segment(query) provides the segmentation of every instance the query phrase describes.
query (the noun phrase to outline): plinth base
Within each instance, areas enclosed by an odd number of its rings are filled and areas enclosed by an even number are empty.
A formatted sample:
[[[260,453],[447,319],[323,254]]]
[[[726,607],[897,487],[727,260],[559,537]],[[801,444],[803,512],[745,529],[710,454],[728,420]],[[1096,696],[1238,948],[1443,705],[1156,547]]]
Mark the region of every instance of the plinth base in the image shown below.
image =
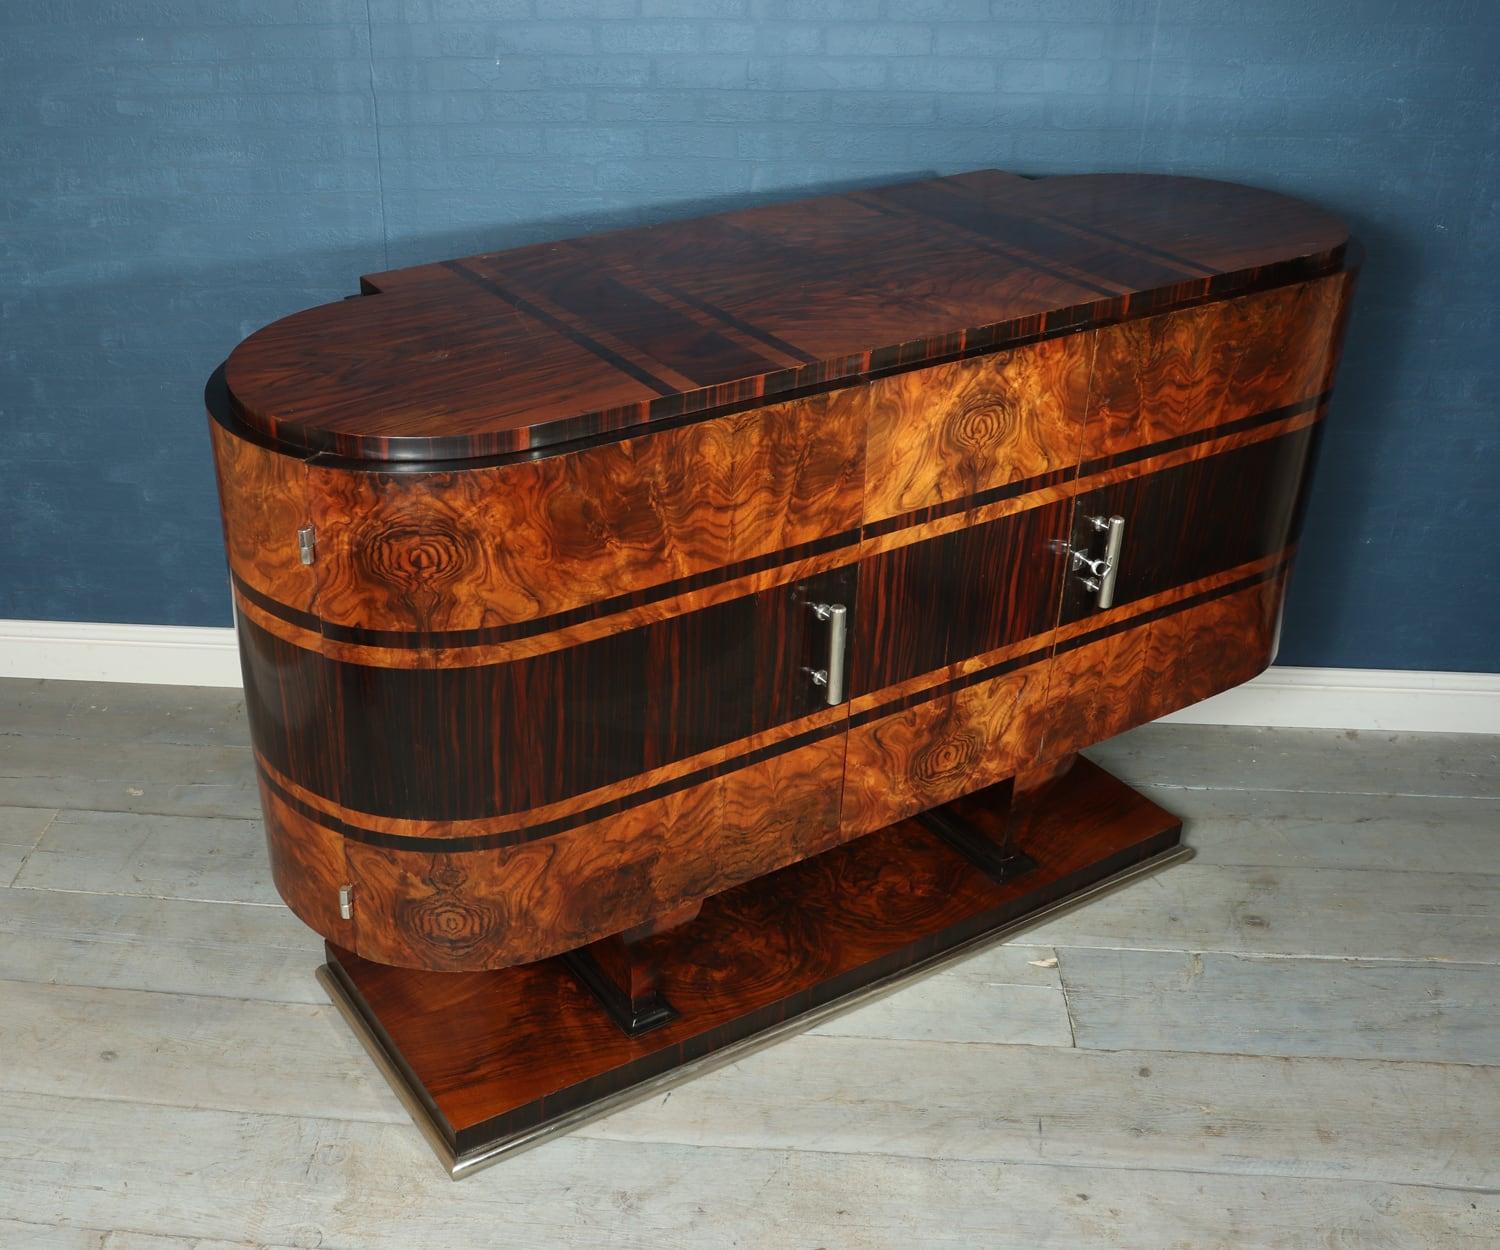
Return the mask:
[[[1181,821],[1088,761],[1083,760],[1047,795],[1005,854],[1026,871],[1002,874],[977,864],[927,819],[902,822],[707,900],[697,920],[656,936],[664,996],[678,1016],[651,1032],[629,1037],[559,958],[494,972],[434,973],[377,965],[330,944],[320,979],[455,1178],[530,1145],[871,997],[935,966],[1190,852],[1180,846]],[[972,796],[947,810],[973,819]]]

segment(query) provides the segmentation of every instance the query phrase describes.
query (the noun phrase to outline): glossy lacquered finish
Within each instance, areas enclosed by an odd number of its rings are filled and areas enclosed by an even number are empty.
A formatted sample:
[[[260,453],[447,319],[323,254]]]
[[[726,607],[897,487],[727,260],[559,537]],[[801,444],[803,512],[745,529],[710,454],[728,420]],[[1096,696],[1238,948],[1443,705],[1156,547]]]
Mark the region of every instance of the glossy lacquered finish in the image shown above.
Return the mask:
[[[1313,207],[1271,192],[1202,180],[1134,175],[1098,175],[1030,180],[991,170],[448,261],[366,277],[362,286],[382,298],[334,304],[295,315],[252,335],[227,362],[228,397],[239,420],[281,446],[374,460],[433,460],[509,453],[749,405],[814,387],[852,381],[874,370],[912,367],[966,351],[989,352],[1022,341],[1337,269],[1348,238],[1342,223]]]
[[[724,1060],[757,1041],[901,979],[1085,891],[1168,858],[1180,840],[1180,821],[1085,760],[1044,793],[1027,820],[1008,829],[1009,784],[942,811],[980,841],[992,835],[1003,862],[1029,868],[1014,879],[956,849],[931,823],[905,821],[709,899],[693,921],[640,939],[639,959],[655,971],[651,991],[671,1012],[654,1027],[630,1034],[562,958],[497,972],[424,974],[377,964],[329,944],[328,986],[456,1176],[710,1060]]]
[[[639,933],[741,884],[1009,778],[1044,771],[1084,745],[1243,681],[1269,663],[1319,422],[1326,407],[1350,285],[1344,230],[1317,209],[1230,184],[1142,176],[1025,180],[991,171],[376,276],[364,296],[278,322],[239,347],[208,392],[251,717],[275,881],[293,911],[340,948],[377,963],[447,972],[504,969],[590,946],[589,968],[619,964],[615,935]],[[1083,583],[1073,551],[1098,555],[1096,518],[1120,517],[1125,531],[1109,608]],[[614,981],[632,1001],[650,996],[628,959]],[[834,655],[829,607],[842,606],[848,649]]]

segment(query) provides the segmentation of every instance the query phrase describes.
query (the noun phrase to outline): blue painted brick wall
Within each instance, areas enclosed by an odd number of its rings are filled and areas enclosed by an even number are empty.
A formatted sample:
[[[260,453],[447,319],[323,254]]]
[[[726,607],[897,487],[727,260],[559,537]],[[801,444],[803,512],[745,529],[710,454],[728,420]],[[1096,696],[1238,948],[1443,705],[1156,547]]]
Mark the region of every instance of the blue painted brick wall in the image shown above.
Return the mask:
[[[1496,64],[1500,62],[1500,10],[1473,0],[459,0],[4,0],[0,27],[0,616],[219,625],[230,618],[200,394],[206,375],[245,333],[285,313],[350,292],[359,272],[619,225],[655,221],[856,181],[879,181],[993,165],[1038,174],[1109,169],[1183,172],[1255,182],[1316,200],[1351,220],[1370,250],[1289,611],[1282,658],[1285,663],[1496,670],[1500,592],[1486,540],[1500,507],[1496,453]]]

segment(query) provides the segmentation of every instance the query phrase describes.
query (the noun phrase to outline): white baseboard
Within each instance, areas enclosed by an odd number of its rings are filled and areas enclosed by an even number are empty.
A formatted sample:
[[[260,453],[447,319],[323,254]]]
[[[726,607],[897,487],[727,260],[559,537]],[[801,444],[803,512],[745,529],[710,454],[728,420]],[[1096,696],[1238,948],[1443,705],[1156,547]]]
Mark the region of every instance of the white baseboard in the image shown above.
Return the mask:
[[[1246,684],[1163,719],[1168,723],[1500,734],[1500,674],[1348,669],[1275,667]],[[242,681],[233,629],[38,621],[0,620],[0,676],[133,683],[239,687]]]
[[[237,687],[243,685],[234,628],[200,627],[16,620],[0,620],[0,676],[129,683]]]
[[[1163,723],[1500,734],[1500,674],[1401,670],[1273,667],[1250,682],[1163,718]]]

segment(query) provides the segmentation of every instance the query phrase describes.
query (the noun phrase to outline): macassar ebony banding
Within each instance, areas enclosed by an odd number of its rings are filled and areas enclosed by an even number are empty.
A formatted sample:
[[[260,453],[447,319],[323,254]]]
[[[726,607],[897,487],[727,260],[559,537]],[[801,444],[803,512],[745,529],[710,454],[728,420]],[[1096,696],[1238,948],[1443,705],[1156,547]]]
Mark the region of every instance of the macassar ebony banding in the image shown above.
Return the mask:
[[[930,960],[1164,854],[1178,844],[1177,822],[1088,765],[1071,766],[1081,748],[1244,681],[1269,664],[1354,275],[1346,228],[1315,207],[1243,185],[1144,175],[1024,178],[984,171],[396,270],[361,279],[362,295],[283,319],[246,339],[209,383],[207,400],[273,877],[288,906],[330,942],[328,984],[456,1169]],[[509,1020],[503,1043],[481,1019],[485,1002]],[[907,893],[873,885],[907,864]]]

